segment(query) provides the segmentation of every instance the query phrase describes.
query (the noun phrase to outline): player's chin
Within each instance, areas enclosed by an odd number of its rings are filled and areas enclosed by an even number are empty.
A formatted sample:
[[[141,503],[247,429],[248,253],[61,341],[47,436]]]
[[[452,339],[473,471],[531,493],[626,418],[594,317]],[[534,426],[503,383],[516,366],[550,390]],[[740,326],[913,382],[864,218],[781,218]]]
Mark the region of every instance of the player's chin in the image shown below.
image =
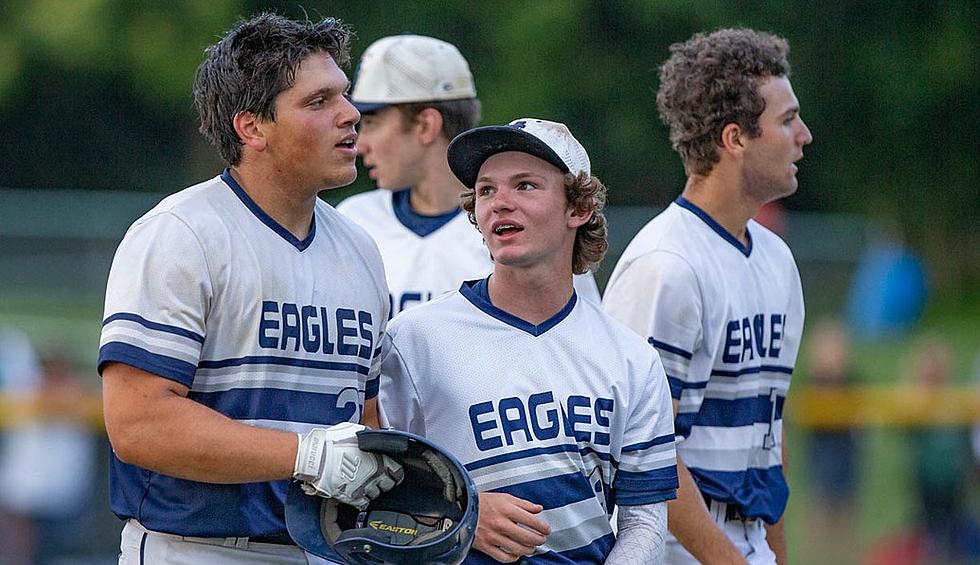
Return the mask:
[[[355,181],[357,177],[357,171],[355,166],[352,163],[348,166],[337,167],[329,176],[326,180],[325,185],[327,189],[333,188],[337,188],[349,185]]]

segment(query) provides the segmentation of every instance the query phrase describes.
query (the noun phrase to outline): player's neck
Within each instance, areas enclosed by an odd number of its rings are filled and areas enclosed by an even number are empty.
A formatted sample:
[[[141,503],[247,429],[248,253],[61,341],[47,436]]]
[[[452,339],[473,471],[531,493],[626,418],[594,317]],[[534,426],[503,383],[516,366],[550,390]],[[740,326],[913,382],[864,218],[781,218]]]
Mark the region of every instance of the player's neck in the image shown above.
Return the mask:
[[[248,167],[232,167],[230,171],[232,176],[252,200],[258,205],[260,209],[299,240],[304,240],[309,234],[316,198],[316,190],[299,190],[280,176],[266,175]]]
[[[567,305],[573,291],[572,275],[570,267],[564,274],[552,273],[545,265],[534,268],[517,268],[496,264],[489,282],[488,290],[491,302],[498,308],[529,323],[537,325],[553,317]]]
[[[732,181],[727,175],[718,174],[714,171],[707,176],[691,175],[687,181],[682,196],[709,215],[714,220],[743,244],[748,244],[746,227],[747,223],[758,211],[760,206],[747,200],[741,187],[736,181]]]
[[[464,187],[451,172],[444,151],[439,158],[431,158],[424,168],[424,172],[416,184],[411,190],[410,203],[413,210],[419,214],[431,216],[449,213],[459,208],[461,202],[460,195]]]

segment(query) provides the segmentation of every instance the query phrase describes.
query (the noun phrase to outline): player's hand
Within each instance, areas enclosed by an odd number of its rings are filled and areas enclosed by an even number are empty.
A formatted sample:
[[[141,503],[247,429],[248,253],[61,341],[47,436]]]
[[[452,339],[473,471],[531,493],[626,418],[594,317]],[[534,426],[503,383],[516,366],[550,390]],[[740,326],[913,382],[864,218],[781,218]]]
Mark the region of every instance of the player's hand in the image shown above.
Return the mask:
[[[473,547],[500,562],[515,562],[523,556],[532,554],[537,547],[545,543],[546,537],[551,531],[549,525],[535,515],[543,510],[543,506],[503,493],[479,493],[479,513],[476,533]]]
[[[326,429],[320,428],[314,429],[305,435],[300,435],[300,443],[292,477],[303,482],[302,489],[308,494],[332,498],[363,510],[371,500],[384,491],[390,490],[404,478],[404,471],[400,464],[387,456],[359,450],[356,433],[366,427],[355,423],[345,422]]]

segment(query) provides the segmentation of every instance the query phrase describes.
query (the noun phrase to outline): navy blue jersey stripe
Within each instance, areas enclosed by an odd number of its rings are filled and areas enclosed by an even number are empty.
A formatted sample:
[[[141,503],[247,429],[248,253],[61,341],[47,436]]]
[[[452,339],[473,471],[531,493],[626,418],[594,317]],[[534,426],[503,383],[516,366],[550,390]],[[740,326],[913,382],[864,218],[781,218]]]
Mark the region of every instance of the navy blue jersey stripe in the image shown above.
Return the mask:
[[[318,393],[265,388],[247,388],[208,393],[191,391],[187,397],[237,420],[301,421],[314,424],[333,424],[345,421],[355,421],[355,417],[360,418],[359,391],[353,386],[335,394]]]
[[[765,372],[770,372],[787,374],[792,375],[793,371],[793,367],[788,367],[772,365],[762,365],[757,367],[748,367],[737,370],[725,370],[717,369],[711,371],[711,376],[736,377],[741,375]]]
[[[676,490],[679,486],[676,465],[672,465],[668,467],[641,472],[630,472],[619,470],[614,480],[613,490],[618,504],[633,505],[651,504],[676,498]]]
[[[574,444],[561,444],[554,446],[528,449],[520,451],[511,452],[474,461],[465,465],[466,469],[470,471],[510,461],[542,455],[546,455],[565,452],[577,452],[582,454],[593,453],[601,459],[605,461],[610,461],[614,466],[618,466],[618,461],[611,457],[609,453],[598,451],[589,447],[580,448]]]
[[[192,364],[174,358],[152,353],[146,350],[126,343],[116,342],[110,342],[100,347],[98,362],[98,371],[100,375],[106,363],[113,362],[119,362],[153,374],[172,380],[189,387],[193,381],[196,369]]]
[[[772,417],[772,409],[769,396],[759,396],[730,400],[707,398],[703,400],[699,413],[678,413],[675,423],[677,433],[686,437],[692,426],[736,427],[769,422]],[[776,402],[775,419],[781,419],[785,400],[784,396],[776,396]]]
[[[205,340],[204,336],[189,330],[175,326],[150,321],[134,313],[117,313],[110,316],[103,321],[103,327],[112,322],[118,320],[123,320],[136,322],[149,329],[168,333],[188,338],[203,344]]]
[[[344,363],[328,361],[321,361],[274,356],[248,356],[239,358],[216,360],[201,360],[198,367],[209,369],[261,364],[291,366],[307,368],[355,372],[366,375],[370,372],[370,367],[356,363]]]
[[[769,523],[775,523],[783,515],[789,494],[789,490],[781,466],[775,466],[767,469],[752,468],[745,471],[730,472],[726,471],[713,471],[691,467],[689,468],[700,490],[710,498],[723,502],[735,504],[749,518],[760,518]]]
[[[650,336],[647,341],[659,350],[661,350],[678,355],[689,360],[693,358],[693,353],[687,351],[681,348],[657,340]]]
[[[702,389],[707,387],[709,381],[688,382],[672,376],[668,373],[667,377],[671,395],[674,399],[680,399],[684,389],[685,390]]]
[[[645,442],[624,446],[621,451],[624,453],[635,451],[643,450],[653,446],[672,442],[675,438],[674,434],[656,437],[652,440]]]
[[[557,508],[598,496],[587,478],[581,472],[577,471],[569,474],[539,479],[526,482],[493,489],[493,492],[501,492],[542,505],[545,510]]]

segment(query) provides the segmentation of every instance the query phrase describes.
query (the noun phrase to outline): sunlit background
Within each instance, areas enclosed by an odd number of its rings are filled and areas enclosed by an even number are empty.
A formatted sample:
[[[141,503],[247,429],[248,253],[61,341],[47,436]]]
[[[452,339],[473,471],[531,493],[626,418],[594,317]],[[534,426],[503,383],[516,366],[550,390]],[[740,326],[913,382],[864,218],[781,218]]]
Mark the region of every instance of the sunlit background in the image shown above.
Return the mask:
[[[532,115],[566,122],[589,150],[595,172],[609,187],[611,252],[596,275],[602,289],[622,248],[644,223],[680,193],[685,175],[654,107],[659,68],[671,44],[720,27],[748,26],[782,35],[791,43],[792,82],[814,139],[800,165],[798,193],[765,210],[761,219],[788,240],[799,262],[808,307],[804,343],[787,404],[791,494],[787,516],[790,563],[980,563],[980,427],[980,261],[978,15],[976,1],[760,2],[651,0],[585,1],[266,2],[246,1],[3,0],[0,11],[0,563],[114,563],[122,523],[108,511],[107,450],[99,412],[99,380],[95,371],[104,287],[111,257],[127,226],[165,195],[219,173],[222,164],[197,131],[190,84],[203,50],[242,17],[267,9],[295,18],[337,16],[355,29],[354,60],[378,37],[410,31],[454,42],[469,61],[484,109],[483,125]],[[332,203],[373,186],[364,174],[354,185],[321,194]]]

